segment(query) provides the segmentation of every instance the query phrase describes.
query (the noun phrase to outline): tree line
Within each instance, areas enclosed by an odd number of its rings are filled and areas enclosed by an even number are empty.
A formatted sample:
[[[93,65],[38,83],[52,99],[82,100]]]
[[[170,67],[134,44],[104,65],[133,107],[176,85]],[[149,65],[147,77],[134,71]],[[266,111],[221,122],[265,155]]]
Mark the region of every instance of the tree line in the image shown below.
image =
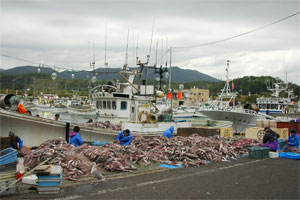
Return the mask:
[[[20,95],[24,94],[24,90],[30,96],[38,96],[41,94],[56,94],[59,96],[71,96],[75,92],[81,95],[88,95],[88,89],[100,84],[104,84],[105,80],[97,80],[94,84],[90,80],[76,79],[68,80],[58,77],[54,81],[49,74],[42,74],[32,73],[21,75],[9,75],[0,73],[0,93],[13,93],[17,90]],[[271,84],[281,81],[269,76],[262,76],[258,77],[252,76],[247,76],[235,79],[230,82],[230,86],[234,85],[234,91],[238,93],[240,100],[244,102],[255,103],[257,97],[262,96],[270,96],[271,92],[267,90],[267,86],[274,86]],[[172,81],[171,88],[175,89],[179,88],[179,84],[183,84],[185,89],[189,89],[195,87],[201,89],[208,89],[210,92],[210,96],[217,96],[220,91],[224,87],[225,81],[215,82],[209,82],[202,80],[198,81],[181,83]],[[299,101],[300,91],[300,86],[290,83],[287,87],[294,92],[294,101]],[[147,84],[152,84],[156,81],[151,80],[147,80]],[[280,95],[283,97],[287,97],[287,93],[282,92]],[[136,78],[135,83],[139,85],[140,80]],[[168,85],[167,81],[162,84]],[[167,87],[165,87],[165,92],[167,92]],[[120,80],[122,83],[124,80]]]

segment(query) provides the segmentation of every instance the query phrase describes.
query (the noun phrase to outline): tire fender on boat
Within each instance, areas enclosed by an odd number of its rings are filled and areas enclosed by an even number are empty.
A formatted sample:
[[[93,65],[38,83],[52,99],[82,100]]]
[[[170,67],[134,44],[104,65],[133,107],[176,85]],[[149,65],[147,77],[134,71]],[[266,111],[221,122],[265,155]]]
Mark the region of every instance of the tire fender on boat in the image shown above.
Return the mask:
[[[284,111],[285,114],[288,114],[289,113],[289,109],[286,107]]]
[[[150,113],[147,118],[150,123],[153,124],[157,123],[158,119],[156,115],[154,114],[152,114]]]

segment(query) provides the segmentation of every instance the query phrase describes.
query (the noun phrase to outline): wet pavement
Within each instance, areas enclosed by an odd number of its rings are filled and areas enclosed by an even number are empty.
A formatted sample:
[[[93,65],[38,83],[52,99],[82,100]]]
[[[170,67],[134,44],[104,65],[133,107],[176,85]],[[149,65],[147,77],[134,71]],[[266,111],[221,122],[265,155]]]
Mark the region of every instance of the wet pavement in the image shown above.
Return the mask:
[[[211,163],[205,166],[174,169],[156,168],[152,170],[146,170],[131,174],[125,173],[120,173],[112,176],[108,175],[106,182],[100,182],[95,184],[91,184],[92,180],[84,180],[83,178],[81,183],[65,184],[60,193],[56,195],[40,195],[35,191],[19,189],[18,193],[1,197],[1,199],[53,199],[60,200],[83,199],[300,199],[300,189],[299,182],[300,164],[299,160],[293,160],[281,158],[257,160],[246,158],[241,158],[235,161],[227,162]]]

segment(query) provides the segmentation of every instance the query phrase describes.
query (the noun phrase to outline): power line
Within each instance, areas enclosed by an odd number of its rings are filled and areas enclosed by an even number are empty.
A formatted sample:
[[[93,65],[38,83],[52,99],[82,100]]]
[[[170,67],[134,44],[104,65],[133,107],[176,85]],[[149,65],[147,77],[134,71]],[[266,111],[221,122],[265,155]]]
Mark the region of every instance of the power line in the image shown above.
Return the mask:
[[[65,68],[61,67],[53,66],[46,64],[41,63],[24,59],[8,55],[4,54],[0,54],[1,56],[10,58],[12,59],[26,62],[37,65],[41,67],[46,67],[53,68],[55,71],[56,69],[63,70],[70,70],[70,68]],[[74,71],[81,71],[79,70],[71,70]]]
[[[33,64],[35,64],[39,65],[40,63],[35,62],[23,59],[11,56],[3,54],[0,54],[2,56],[10,58],[17,60],[23,61],[26,62]]]
[[[255,29],[244,33],[227,38],[224,39],[211,42],[197,45],[190,46],[172,47],[175,48],[192,48],[197,47],[210,45],[222,42],[236,38],[244,35],[249,34],[262,29],[272,25],[288,19],[295,16],[299,14],[300,12],[296,12],[298,13],[295,13],[286,17],[271,23]]]

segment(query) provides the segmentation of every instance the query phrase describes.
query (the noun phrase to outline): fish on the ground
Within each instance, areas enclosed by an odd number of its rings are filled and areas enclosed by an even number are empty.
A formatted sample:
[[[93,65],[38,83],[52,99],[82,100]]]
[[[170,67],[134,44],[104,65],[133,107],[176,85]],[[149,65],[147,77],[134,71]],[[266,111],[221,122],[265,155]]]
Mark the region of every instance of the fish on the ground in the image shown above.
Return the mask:
[[[122,146],[118,144],[110,143],[100,146],[93,146],[86,144],[75,148],[74,146],[69,144],[62,138],[46,141],[37,148],[30,151],[25,152],[24,159],[25,166],[32,169],[40,163],[49,158],[53,158],[47,164],[60,165],[63,169],[63,177],[69,180],[77,180],[78,177],[87,176],[102,177],[91,167],[95,165],[104,171],[121,172],[131,172],[138,169],[139,166],[147,166],[153,163],[190,166],[198,166],[207,164],[209,162],[229,161],[236,158],[241,155],[248,153],[248,147],[259,145],[259,140],[247,139],[241,137],[233,138],[225,138],[218,136],[206,137],[202,137],[196,134],[194,134],[188,137],[176,136],[168,139],[162,136],[149,138],[145,138],[139,135],[135,135],[131,146]]]

